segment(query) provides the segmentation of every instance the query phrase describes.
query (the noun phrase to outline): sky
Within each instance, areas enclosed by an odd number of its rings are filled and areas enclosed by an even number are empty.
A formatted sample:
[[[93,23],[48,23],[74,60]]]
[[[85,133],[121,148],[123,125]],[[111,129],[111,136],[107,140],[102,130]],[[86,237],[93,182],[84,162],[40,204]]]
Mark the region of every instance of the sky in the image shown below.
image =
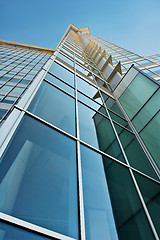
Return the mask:
[[[89,0],[11,0],[0,0],[0,7],[1,11],[0,18],[0,39],[3,40],[51,48],[55,49],[70,23],[72,23],[79,28],[88,26],[91,34],[125,48],[142,56],[149,56],[160,52],[160,0]]]

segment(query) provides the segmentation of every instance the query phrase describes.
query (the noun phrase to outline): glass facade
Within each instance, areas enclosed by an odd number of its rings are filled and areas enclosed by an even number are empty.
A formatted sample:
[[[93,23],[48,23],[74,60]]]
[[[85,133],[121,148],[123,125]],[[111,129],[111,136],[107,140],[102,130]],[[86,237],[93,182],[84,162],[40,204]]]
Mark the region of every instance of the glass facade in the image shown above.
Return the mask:
[[[0,229],[0,240],[11,239],[47,239],[112,240],[133,240],[159,239],[160,235],[159,215],[160,205],[159,197],[160,193],[159,148],[159,84],[154,80],[133,66],[124,76],[120,65],[115,65],[114,61],[120,59],[125,66],[125,61],[136,59],[137,64],[149,65],[151,60],[145,60],[126,50],[89,34],[88,29],[78,29],[72,24],[55,51],[28,48],[1,43],[1,69],[0,92],[1,96],[0,109],[1,122],[0,135],[0,214],[1,218]],[[108,53],[108,57],[101,51],[103,48]]]

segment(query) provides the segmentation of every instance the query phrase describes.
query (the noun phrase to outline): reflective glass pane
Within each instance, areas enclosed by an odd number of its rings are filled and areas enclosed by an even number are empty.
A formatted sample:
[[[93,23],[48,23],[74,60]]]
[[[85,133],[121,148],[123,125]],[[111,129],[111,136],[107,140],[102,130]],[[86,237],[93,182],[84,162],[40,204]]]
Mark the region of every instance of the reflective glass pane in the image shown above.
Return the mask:
[[[122,240],[143,240],[150,239],[150,240],[154,239],[151,229],[143,209],[136,190],[131,177],[128,169],[121,165],[114,162],[109,161],[105,158],[103,158],[103,162],[107,181],[113,210],[114,215],[119,239]]]
[[[18,228],[8,224],[1,222],[0,223],[0,240],[46,240],[51,238],[47,238],[29,231],[21,229],[22,228]]]
[[[92,98],[94,98],[94,97],[96,94],[98,90],[90,84],[78,77],[76,77],[77,81],[77,89],[87,95]]]
[[[159,236],[160,238],[160,184],[157,183],[137,173],[135,173],[135,176],[139,186],[141,192],[144,200],[148,209],[153,222]]]
[[[119,159],[119,160],[124,162],[124,159],[122,154],[117,140],[109,120],[96,112],[90,109],[82,104],[79,103],[79,113],[80,133],[80,137],[82,140],[95,147],[114,157]]]
[[[43,82],[37,92],[28,109],[30,111],[36,115],[40,117],[67,132],[73,135],[75,135],[75,100],[66,94],[49,84],[45,82]]]
[[[20,126],[12,140],[7,150],[1,159],[0,170],[0,211],[18,218],[49,229],[71,237],[78,238],[78,224],[77,201],[77,187],[76,164],[76,143],[69,138],[50,128],[38,121],[25,115]]]
[[[108,108],[112,110],[114,112],[123,117],[124,117],[124,116],[121,111],[118,105],[115,100],[107,96],[106,94],[102,93],[103,97],[105,101],[105,103],[107,107]]]
[[[132,121],[132,122],[135,126],[138,132],[139,131],[148,123],[148,122],[157,112],[158,111],[160,110],[160,90],[158,90],[151,98],[147,103],[134,118]]]
[[[123,107],[126,112],[130,118],[132,118],[148,99],[154,93],[158,87],[159,86],[145,76],[143,74],[139,73],[134,79],[128,87],[123,93],[120,97],[119,100]]]
[[[158,112],[154,117],[146,126],[140,133],[140,135],[145,143],[148,149],[159,167],[160,167],[160,160],[159,162],[160,154],[160,146],[159,148],[160,140],[160,112]]]
[[[84,95],[78,92],[77,91],[77,96],[78,100],[79,100],[90,106],[96,110],[100,109],[100,105],[94,101],[93,101]]]
[[[120,116],[113,113],[114,112],[109,111],[109,113],[112,119],[113,120],[125,127],[130,129],[129,125],[128,127],[128,122],[124,119],[120,117]]]
[[[61,81],[59,79],[48,73],[47,74],[45,77],[45,79],[49,81],[63,90],[74,96],[74,89],[70,87]]]
[[[81,145],[82,172],[83,189],[84,197],[84,201],[85,219],[87,240],[93,239],[92,240],[102,239],[111,240],[118,240],[116,227],[115,224],[112,209],[108,188],[105,175],[103,161],[101,155]]]
[[[116,130],[125,152],[131,166],[141,171],[146,174],[150,175],[152,177],[157,179],[157,176],[154,171],[151,165],[142,148],[139,144],[135,137],[135,135],[128,131],[116,124],[115,123]]]
[[[66,63],[67,63],[72,66],[73,66],[73,62],[62,54],[60,52],[58,55],[58,59],[59,58]]]
[[[49,71],[50,72],[63,80],[73,86],[74,86],[74,74],[72,73],[62,66],[54,62],[50,68]]]

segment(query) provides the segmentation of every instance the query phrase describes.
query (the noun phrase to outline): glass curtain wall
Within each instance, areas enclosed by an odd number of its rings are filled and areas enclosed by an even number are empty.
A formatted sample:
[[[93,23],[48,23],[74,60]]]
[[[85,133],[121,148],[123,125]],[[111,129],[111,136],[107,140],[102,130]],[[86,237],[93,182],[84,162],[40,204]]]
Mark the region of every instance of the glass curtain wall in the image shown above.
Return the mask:
[[[45,239],[66,239],[109,240],[118,239],[122,240],[131,239],[137,240],[158,239],[159,234],[160,188],[160,182],[152,166],[114,98],[112,94],[107,91],[97,79],[105,81],[99,69],[83,51],[85,46],[77,34],[71,30],[55,53],[53,62],[46,74],[27,109],[16,107],[23,116],[1,157],[0,170],[0,208],[1,212],[7,216],[12,216],[15,222],[13,227],[11,221],[3,218],[0,228],[0,239],[8,240],[12,233],[14,240],[24,232],[24,239],[39,239],[40,234]],[[21,224],[16,224],[16,219],[24,221],[25,229],[21,229]],[[153,190],[148,193],[146,184]],[[25,225],[27,223],[32,225]]]

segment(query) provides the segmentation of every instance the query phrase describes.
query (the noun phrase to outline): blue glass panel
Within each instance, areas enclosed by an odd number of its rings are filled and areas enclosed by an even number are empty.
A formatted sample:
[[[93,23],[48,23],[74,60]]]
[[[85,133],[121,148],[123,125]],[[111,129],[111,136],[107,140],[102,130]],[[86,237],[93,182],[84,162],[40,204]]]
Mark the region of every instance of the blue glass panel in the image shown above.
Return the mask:
[[[78,224],[77,201],[77,185],[76,162],[76,143],[72,140],[64,135],[50,128],[38,121],[27,116],[25,116],[19,128],[9,146],[6,152],[1,159],[0,170],[0,211],[13,216],[32,223],[71,237],[78,238]]]
[[[118,239],[117,232],[114,220],[110,199],[109,193],[104,170],[103,163],[101,155],[87,148],[82,145],[81,147],[82,169],[82,175],[84,195],[85,218],[86,230],[87,240],[108,239],[114,239],[114,240]]]
[[[58,64],[57,64],[54,62],[50,68],[49,71],[50,72],[63,80],[73,86],[74,86],[74,74],[72,73],[62,66]]]
[[[75,135],[75,100],[71,97],[56,88],[49,84],[45,82],[43,82],[40,87],[30,105],[28,109],[28,110],[52,124],[73,135]]]
[[[2,222],[0,222],[0,240],[46,240],[51,238],[47,238],[33,233],[16,227],[6,224]]]
[[[49,81],[60,88],[72,95],[74,96],[74,89],[68,86],[68,85],[61,81],[60,80],[49,73],[47,73],[45,77],[45,79]]]

